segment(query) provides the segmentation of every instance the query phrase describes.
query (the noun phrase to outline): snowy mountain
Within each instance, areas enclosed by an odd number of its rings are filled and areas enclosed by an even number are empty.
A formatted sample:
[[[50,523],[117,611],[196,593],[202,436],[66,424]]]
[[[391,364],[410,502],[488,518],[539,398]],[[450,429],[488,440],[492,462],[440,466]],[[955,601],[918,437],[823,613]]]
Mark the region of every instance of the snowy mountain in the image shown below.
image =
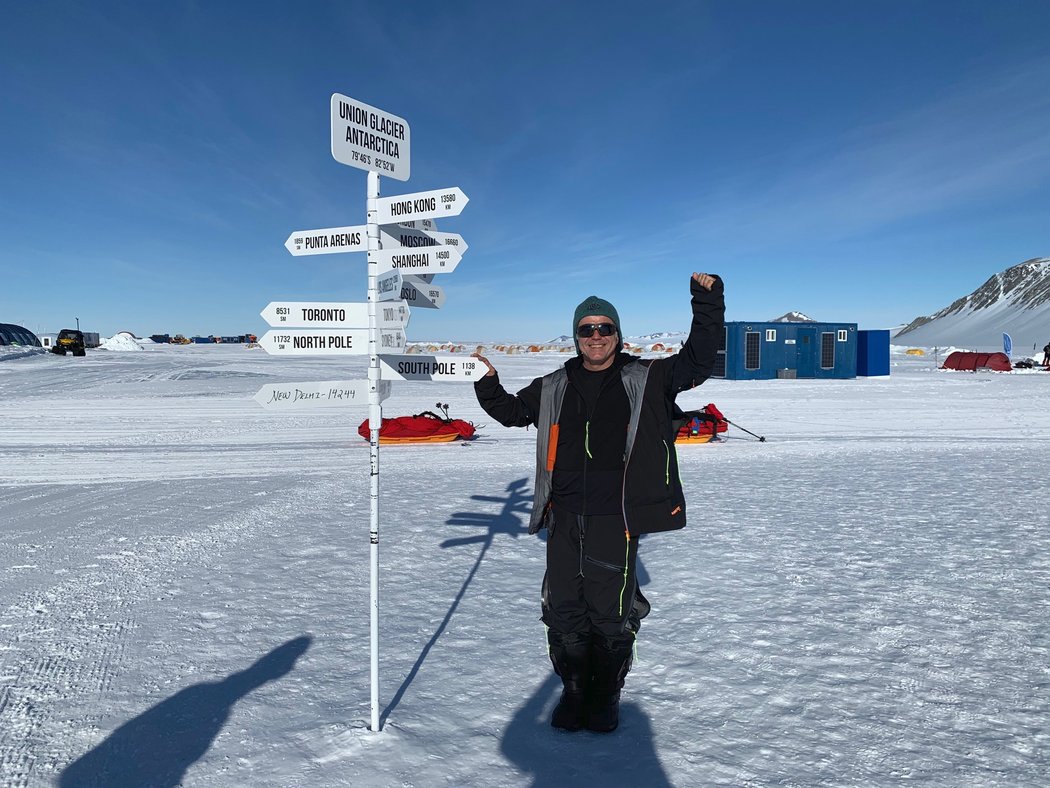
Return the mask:
[[[1050,338],[1050,258],[1034,258],[995,274],[976,290],[930,316],[918,317],[895,335],[895,343],[927,347],[951,345],[985,351],[1002,350],[1002,333],[1010,333],[1015,355],[1029,355],[1035,350],[1040,350]]]
[[[798,311],[790,311],[779,317],[773,319],[768,322],[815,322],[814,319]]]

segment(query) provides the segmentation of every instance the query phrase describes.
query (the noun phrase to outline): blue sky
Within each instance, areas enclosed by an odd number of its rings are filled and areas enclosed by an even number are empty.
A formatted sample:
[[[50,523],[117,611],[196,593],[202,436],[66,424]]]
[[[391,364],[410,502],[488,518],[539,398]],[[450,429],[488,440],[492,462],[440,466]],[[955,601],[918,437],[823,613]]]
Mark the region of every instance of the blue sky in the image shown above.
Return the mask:
[[[409,339],[543,340],[568,332],[574,305],[593,292],[616,304],[627,335],[686,328],[689,273],[719,272],[727,283],[728,319],[763,320],[797,309],[819,320],[856,321],[864,328],[886,328],[934,312],[1010,265],[1050,253],[1050,2],[1034,1],[581,3],[132,2],[68,3],[43,1],[7,4],[0,33],[0,230],[0,319],[47,333],[75,324],[101,332],[224,334],[266,331],[258,312],[271,300],[365,301],[364,254],[291,257],[282,244],[293,230],[364,223],[366,174],[332,159],[329,140],[329,97],[336,91],[400,116],[411,126],[412,180],[381,182],[384,196],[459,185],[471,200],[461,216],[443,221],[440,229],[461,234],[471,247],[454,273],[437,278],[449,296],[443,310],[413,310]]]

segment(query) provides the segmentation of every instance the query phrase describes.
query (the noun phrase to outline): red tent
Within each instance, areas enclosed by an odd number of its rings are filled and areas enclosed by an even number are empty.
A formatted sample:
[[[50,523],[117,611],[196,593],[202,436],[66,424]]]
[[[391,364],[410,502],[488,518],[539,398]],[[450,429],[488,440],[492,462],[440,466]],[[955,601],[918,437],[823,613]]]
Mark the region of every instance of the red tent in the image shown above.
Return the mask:
[[[985,353],[955,351],[948,356],[941,368],[945,369],[967,371],[975,371],[979,369],[988,369],[994,371],[1011,371],[1011,364],[1009,359],[1003,352]]]

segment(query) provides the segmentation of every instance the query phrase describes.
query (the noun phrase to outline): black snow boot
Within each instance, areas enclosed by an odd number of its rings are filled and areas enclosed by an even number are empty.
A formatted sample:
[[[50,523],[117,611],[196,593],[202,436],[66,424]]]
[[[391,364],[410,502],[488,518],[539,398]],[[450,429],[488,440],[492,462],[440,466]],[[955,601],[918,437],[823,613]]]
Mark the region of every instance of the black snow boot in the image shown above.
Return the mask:
[[[590,643],[588,635],[579,633],[561,634],[549,629],[548,636],[550,657],[555,671],[563,680],[563,691],[559,702],[552,715],[551,723],[553,727],[570,731],[580,730],[585,723],[586,697],[591,668],[590,661]]]
[[[586,727],[591,731],[605,733],[614,731],[618,727],[620,693],[626,675],[630,669],[632,661],[633,634],[626,637],[610,638],[596,633],[591,640],[591,664],[592,672],[589,701],[586,716]]]

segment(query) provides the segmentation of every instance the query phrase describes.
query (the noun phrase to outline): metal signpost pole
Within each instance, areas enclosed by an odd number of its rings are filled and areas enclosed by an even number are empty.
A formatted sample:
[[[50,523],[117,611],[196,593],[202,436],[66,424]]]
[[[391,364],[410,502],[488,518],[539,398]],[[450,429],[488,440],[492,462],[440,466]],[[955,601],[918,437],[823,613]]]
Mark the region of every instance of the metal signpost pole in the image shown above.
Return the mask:
[[[378,301],[377,278],[379,272],[378,257],[380,246],[377,216],[377,204],[380,192],[379,174],[370,170],[367,174],[367,203],[368,287],[368,338],[369,359],[368,378],[370,389],[369,400],[370,453],[370,570],[371,720],[371,730],[376,733],[380,730],[379,707],[378,592],[378,535],[379,513],[379,435],[382,419],[382,412],[379,391],[380,371],[377,305]]]

